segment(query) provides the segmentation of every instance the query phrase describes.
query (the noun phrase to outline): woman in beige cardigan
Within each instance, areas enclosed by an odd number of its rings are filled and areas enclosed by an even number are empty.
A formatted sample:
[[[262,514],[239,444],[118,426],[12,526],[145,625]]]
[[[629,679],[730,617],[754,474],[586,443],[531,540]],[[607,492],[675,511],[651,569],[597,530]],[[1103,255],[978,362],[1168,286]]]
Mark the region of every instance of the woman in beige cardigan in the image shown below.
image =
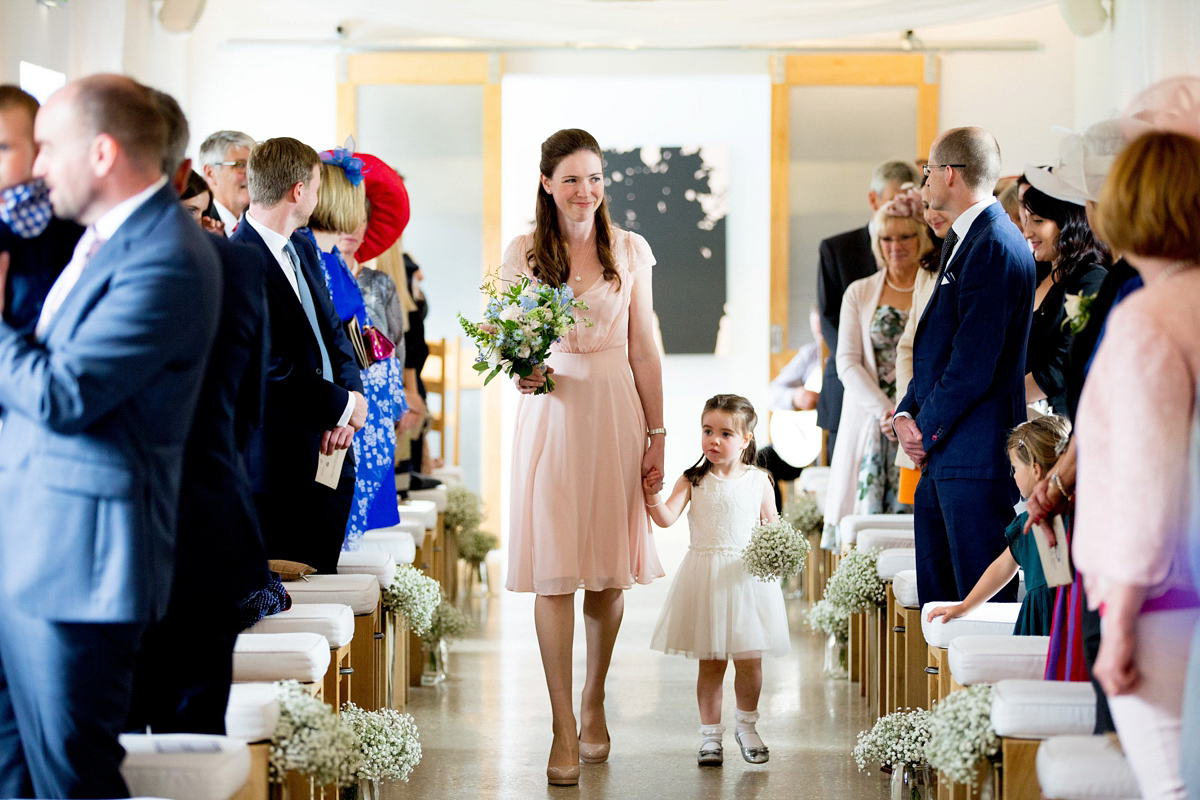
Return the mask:
[[[903,513],[910,510],[897,501],[896,441],[881,432],[881,422],[892,414],[896,398],[896,347],[908,319],[922,258],[933,248],[926,224],[913,215],[915,205],[910,195],[889,203],[878,210],[871,224],[872,247],[880,269],[875,275],[854,282],[846,289],[841,308],[836,364],[845,392],[839,427],[839,447],[835,448],[825,509],[826,545],[831,547],[836,526],[844,516],[853,513]]]

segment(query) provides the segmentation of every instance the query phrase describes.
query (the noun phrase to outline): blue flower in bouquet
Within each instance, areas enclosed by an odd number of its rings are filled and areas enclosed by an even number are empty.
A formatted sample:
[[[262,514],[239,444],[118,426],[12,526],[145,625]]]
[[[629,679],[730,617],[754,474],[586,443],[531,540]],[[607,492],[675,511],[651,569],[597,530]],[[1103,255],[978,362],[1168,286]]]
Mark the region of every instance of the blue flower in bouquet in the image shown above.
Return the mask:
[[[459,320],[468,336],[475,342],[479,350],[474,369],[482,374],[486,372],[485,385],[502,372],[512,376],[527,377],[549,357],[550,347],[578,324],[575,312],[589,308],[574,298],[573,290],[566,286],[555,288],[525,277],[500,289],[498,281],[493,280],[481,287],[487,297],[483,323],[473,323],[459,314]],[[541,394],[554,390],[553,381],[547,377],[547,383],[536,393]],[[584,324],[591,326],[590,321],[583,320]]]

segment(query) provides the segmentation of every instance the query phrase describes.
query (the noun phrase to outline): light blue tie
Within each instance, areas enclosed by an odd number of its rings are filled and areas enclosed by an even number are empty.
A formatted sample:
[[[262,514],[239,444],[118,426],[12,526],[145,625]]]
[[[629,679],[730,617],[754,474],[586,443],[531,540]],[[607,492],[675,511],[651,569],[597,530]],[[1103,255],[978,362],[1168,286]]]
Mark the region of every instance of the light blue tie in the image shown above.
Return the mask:
[[[322,376],[328,381],[333,381],[331,364],[317,319],[315,304],[309,286],[299,265],[300,260],[292,242],[288,241],[284,249],[290,260],[296,279],[300,301],[318,345],[321,358]]]

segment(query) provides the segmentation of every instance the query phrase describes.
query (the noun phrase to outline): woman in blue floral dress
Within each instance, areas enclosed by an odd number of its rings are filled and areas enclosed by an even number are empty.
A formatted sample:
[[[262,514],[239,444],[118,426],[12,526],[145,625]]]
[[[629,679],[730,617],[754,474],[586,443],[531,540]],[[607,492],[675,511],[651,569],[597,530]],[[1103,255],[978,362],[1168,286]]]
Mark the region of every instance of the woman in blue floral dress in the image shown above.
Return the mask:
[[[394,470],[395,424],[407,408],[403,392],[402,363],[389,356],[367,366],[361,373],[368,410],[365,427],[354,436],[353,448],[356,465],[355,491],[343,549],[354,549],[365,530],[396,525],[399,521]],[[322,265],[335,309],[345,323],[356,320],[360,331],[372,325],[360,288],[341,251],[354,253],[361,240],[367,217],[360,161],[341,148],[322,154],[321,187],[318,203],[304,232],[313,240],[322,255]]]

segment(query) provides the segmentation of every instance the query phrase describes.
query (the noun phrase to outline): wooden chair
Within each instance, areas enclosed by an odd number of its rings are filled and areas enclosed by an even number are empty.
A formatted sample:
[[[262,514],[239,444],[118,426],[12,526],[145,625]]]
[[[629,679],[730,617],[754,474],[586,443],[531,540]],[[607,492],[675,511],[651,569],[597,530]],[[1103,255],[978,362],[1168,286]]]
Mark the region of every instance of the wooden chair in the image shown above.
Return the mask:
[[[460,340],[456,338],[427,341],[429,356],[422,370],[421,377],[425,387],[428,401],[430,395],[438,395],[437,409],[429,408],[432,415],[431,430],[438,432],[438,451],[443,463],[457,464],[459,460],[459,415],[461,386],[459,378]],[[447,430],[453,430],[453,443],[452,459],[447,458]]]

